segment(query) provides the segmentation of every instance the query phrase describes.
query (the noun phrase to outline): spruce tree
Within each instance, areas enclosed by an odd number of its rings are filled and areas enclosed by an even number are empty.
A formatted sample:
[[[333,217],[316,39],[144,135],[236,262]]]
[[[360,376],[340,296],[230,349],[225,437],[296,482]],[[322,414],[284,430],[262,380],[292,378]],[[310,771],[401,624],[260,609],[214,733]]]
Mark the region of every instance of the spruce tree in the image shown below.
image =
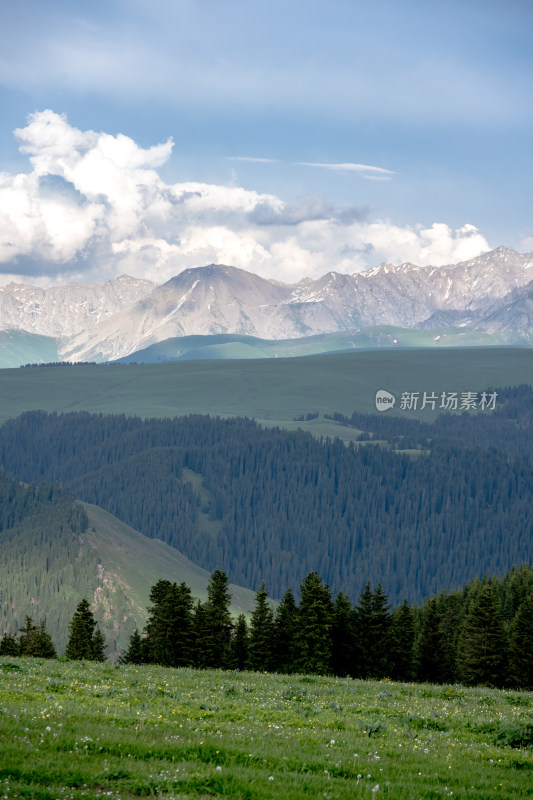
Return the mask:
[[[421,626],[415,644],[415,671],[417,680],[423,682],[437,683],[442,682],[445,657],[443,635],[441,627],[441,619],[435,598],[431,598],[423,605]]]
[[[92,649],[93,655],[92,660],[99,662],[105,662],[105,646],[106,648],[105,638],[97,625],[93,633]]]
[[[467,685],[484,685],[498,687],[503,687],[507,679],[508,661],[508,642],[500,611],[490,584],[486,584],[481,589],[477,598],[463,622],[458,645],[458,666],[460,679]]]
[[[192,663],[191,647],[192,643],[192,609],[193,601],[189,587],[183,581],[179,586],[167,580],[161,579],[151,588],[150,599],[153,604],[148,610],[150,614],[146,627],[146,645],[149,662],[171,667],[187,666]]]
[[[33,641],[32,641],[34,632],[36,631],[36,627],[33,623],[32,619],[29,615],[25,615],[25,622],[23,627],[19,628],[19,641],[20,655],[33,655],[32,650]]]
[[[297,648],[298,652],[298,670],[307,673],[327,674],[331,672],[333,605],[329,588],[315,572],[311,572],[303,581],[300,588],[300,602],[298,612]]]
[[[335,599],[333,611],[332,632],[332,648],[331,669],[334,675],[343,676],[349,676],[353,667],[354,641],[355,634],[354,629],[353,609],[350,601],[347,595],[340,591]]]
[[[391,623],[390,607],[380,584],[379,583],[372,596],[371,634],[370,663],[370,674],[373,678],[380,679],[388,676],[390,668],[390,651],[391,643],[390,639]]]
[[[274,627],[274,669],[281,673],[291,673],[295,671],[297,658],[296,649],[296,638],[298,626],[298,611],[292,590],[288,588],[275,612]]]
[[[370,677],[372,664],[372,629],[373,607],[373,595],[368,581],[353,612],[355,635],[355,644],[354,661],[351,674],[360,678],[365,679]]]
[[[454,683],[457,679],[457,654],[458,640],[462,622],[463,611],[460,596],[456,591],[447,596],[443,594],[437,599],[437,603],[441,617],[443,660],[441,680],[447,683]]]
[[[268,671],[272,668],[273,660],[274,626],[274,618],[272,610],[268,602],[268,594],[263,580],[260,590],[256,593],[255,606],[252,612],[249,641],[249,652],[248,667],[254,671]]]
[[[519,688],[533,690],[533,592],[521,603],[511,626],[510,641],[510,670],[512,683]]]
[[[46,630],[44,620],[39,626],[35,627],[31,635],[27,654],[35,657],[52,659],[57,657],[56,649],[50,636]]]
[[[241,670],[247,669],[249,649],[249,641],[248,628],[245,615],[241,614],[237,619],[231,640],[230,651],[229,666],[233,669]]]
[[[6,633],[0,641],[0,656],[20,656],[20,644],[12,634]]]
[[[69,625],[69,638],[65,654],[69,659],[76,660],[100,660],[103,648],[102,638],[99,630],[95,637],[95,629],[97,629],[97,624],[95,620],[88,601],[84,598],[79,604],[75,612]]]
[[[129,641],[129,645],[127,650],[120,659],[121,663],[130,664],[140,664],[145,662],[145,648],[142,637],[136,628],[131,635]]]
[[[411,681],[414,676],[414,645],[415,635],[413,613],[407,600],[405,598],[402,605],[395,609],[392,615],[391,638],[391,678],[400,681]]]
[[[231,599],[228,588],[229,582],[225,573],[216,569],[211,576],[207,588],[208,599],[204,604],[198,601],[194,609],[192,626],[193,632],[193,664],[199,668],[225,668],[230,666],[233,624],[229,610]]]

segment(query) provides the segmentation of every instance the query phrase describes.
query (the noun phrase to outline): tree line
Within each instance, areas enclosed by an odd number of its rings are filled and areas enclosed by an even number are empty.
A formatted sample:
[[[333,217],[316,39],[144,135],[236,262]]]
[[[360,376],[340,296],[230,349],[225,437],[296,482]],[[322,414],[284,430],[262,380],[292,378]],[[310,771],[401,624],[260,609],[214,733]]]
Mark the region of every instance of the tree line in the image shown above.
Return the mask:
[[[533,569],[525,567],[510,571],[503,577],[471,581],[463,590],[431,597],[420,606],[410,606],[407,600],[392,610],[380,584],[372,590],[368,582],[355,604],[341,591],[334,598],[329,587],[316,572],[310,573],[301,584],[298,603],[291,589],[287,590],[275,611],[269,601],[264,582],[256,594],[255,605],[248,622],[244,615],[231,619],[228,577],[218,569],[210,577],[207,602],[195,602],[187,585],[160,580],[152,587],[148,619],[144,632],[134,631],[123,660],[128,663],[153,663],[171,667],[183,666],[263,671],[329,674],[355,678],[466,684],[533,689]]]
[[[168,666],[332,675],[364,679],[391,679],[396,680],[533,689],[533,568],[527,566],[512,570],[503,577],[471,581],[463,590],[431,597],[420,606],[410,606],[407,600],[392,610],[380,584],[372,590],[368,582],[355,604],[341,591],[334,598],[327,584],[313,571],[301,583],[298,602],[289,588],[275,609],[269,601],[264,582],[256,593],[255,604],[249,620],[242,614],[235,620],[230,614],[229,580],[224,572],[216,569],[209,579],[206,602],[195,601],[188,585],[161,579],[151,589],[147,623],[143,631],[134,630],[121,662]],[[104,661],[105,642],[86,599],[78,605],[70,624],[66,658]],[[0,642],[0,655],[21,655],[54,658],[57,654],[43,622],[37,627],[28,616],[24,627],[20,629],[17,638],[7,633]]]
[[[99,628],[88,602],[85,598],[79,604],[69,624],[69,634],[65,657],[70,660],[90,660],[103,662],[105,658],[105,638]],[[57,652],[51,637],[47,631],[45,621],[36,626],[31,617],[26,615],[24,627],[19,628],[17,635],[6,633],[0,641],[0,655],[21,656],[28,656],[44,658],[57,658]]]

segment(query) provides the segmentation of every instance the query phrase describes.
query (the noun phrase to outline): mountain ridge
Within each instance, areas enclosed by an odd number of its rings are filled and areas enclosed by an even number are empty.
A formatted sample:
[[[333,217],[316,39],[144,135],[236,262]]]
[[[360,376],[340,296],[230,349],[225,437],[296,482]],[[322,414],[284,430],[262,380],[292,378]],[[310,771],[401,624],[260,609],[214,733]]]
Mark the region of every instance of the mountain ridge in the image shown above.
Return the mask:
[[[16,329],[57,338],[59,358],[68,361],[109,361],[129,356],[137,351],[172,338],[199,335],[237,334],[268,340],[282,340],[389,325],[401,328],[430,330],[444,325],[494,333],[505,329],[512,344],[515,330],[520,342],[533,343],[533,303],[529,302],[533,289],[533,253],[522,254],[501,246],[474,259],[440,267],[384,264],[363,272],[351,274],[331,271],[316,279],[305,278],[295,284],[284,284],[229,265],[214,264],[185,270],[160,285],[123,275],[103,284],[77,284],[45,290],[13,284],[0,290],[0,330]]]

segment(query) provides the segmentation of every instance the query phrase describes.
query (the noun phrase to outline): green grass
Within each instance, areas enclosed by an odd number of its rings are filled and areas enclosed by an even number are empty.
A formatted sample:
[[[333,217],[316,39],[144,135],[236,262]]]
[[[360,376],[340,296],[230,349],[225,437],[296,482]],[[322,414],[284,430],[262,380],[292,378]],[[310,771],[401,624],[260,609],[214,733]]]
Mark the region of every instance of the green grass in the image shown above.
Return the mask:
[[[329,798],[333,800],[387,796],[396,800],[456,797],[486,800],[532,796],[533,750],[509,746],[511,730],[525,730],[533,722],[530,693],[360,681],[304,676],[291,676],[91,664],[3,658],[0,662],[0,796],[38,799],[115,797],[226,798],[249,800]]]
[[[305,336],[296,339],[268,340],[255,337],[235,334],[197,335],[170,338],[137,351],[118,360],[123,363],[156,363],[180,360],[203,359],[246,359],[305,356],[358,349],[409,347],[426,347],[430,348],[492,346],[508,344],[523,345],[525,337],[497,333],[491,334],[481,330],[467,330],[459,328],[442,328],[431,330],[408,329],[387,325],[380,325],[357,330]]]
[[[226,416],[243,415],[272,422],[286,423],[309,411],[317,411],[321,414],[337,411],[348,414],[356,410],[369,413],[375,411],[374,399],[376,390],[382,388],[397,393],[404,391],[478,391],[490,386],[514,385],[532,381],[533,350],[523,348],[459,349],[427,349],[371,351],[292,358],[212,361],[189,361],[165,364],[59,367],[7,370],[0,371],[0,420],[15,416],[26,410],[39,408],[48,411],[69,411],[84,410],[107,413],[123,413],[145,417],[170,417],[193,413],[202,413]],[[391,413],[403,413],[396,408]]]

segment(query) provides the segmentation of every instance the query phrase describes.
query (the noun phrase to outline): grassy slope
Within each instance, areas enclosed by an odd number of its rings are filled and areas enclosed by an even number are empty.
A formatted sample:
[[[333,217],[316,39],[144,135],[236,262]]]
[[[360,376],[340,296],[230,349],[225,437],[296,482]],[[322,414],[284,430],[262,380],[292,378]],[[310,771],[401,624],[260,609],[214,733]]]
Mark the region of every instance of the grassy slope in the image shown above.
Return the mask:
[[[385,325],[379,325],[355,331],[346,331],[282,340],[266,340],[255,337],[235,334],[201,335],[171,338],[137,351],[119,360],[122,363],[157,363],[180,360],[203,359],[246,359],[302,356],[356,349],[406,347],[427,347],[431,348],[450,347],[496,346],[508,343],[521,343],[506,340],[502,334],[490,334],[484,331],[466,330],[458,328],[442,328],[431,330],[414,330]]]
[[[32,363],[45,363],[59,360],[58,353],[57,340],[52,337],[41,336],[20,330],[1,330],[0,335],[0,369],[17,367],[21,364]]]
[[[184,581],[191,589],[194,597],[203,600],[207,599],[206,588],[210,574],[189,560],[177,550],[156,539],[149,539],[104,510],[91,504],[83,503],[89,518],[89,527],[85,537],[89,546],[94,548],[105,569],[99,583],[102,589],[99,593],[103,598],[121,590],[127,599],[133,619],[138,627],[143,627],[146,617],[146,608],[149,603],[149,592],[152,585],[160,578],[178,582]],[[232,614],[250,613],[254,605],[255,593],[247,589],[232,585],[230,589],[232,596]],[[102,608],[106,607],[106,601],[102,599]]]
[[[478,391],[487,387],[531,382],[533,371],[533,350],[516,348],[457,349],[369,351],[282,359],[260,359],[248,361],[196,361],[136,366],[86,366],[4,370],[0,372],[0,420],[17,415],[25,410],[39,408],[49,411],[87,410],[94,412],[137,414],[141,416],[168,417],[190,413],[206,413],[224,415],[248,415],[260,420],[287,422],[307,411],[351,413],[355,409],[364,412],[375,412],[374,401],[376,389],[384,388],[397,394],[403,391]],[[391,413],[403,413],[396,408]]]
[[[97,506],[84,503],[89,519],[89,528],[75,545],[77,555],[74,565],[68,558],[52,560],[53,564],[60,563],[60,567],[47,569],[48,553],[42,552],[42,565],[35,563],[36,575],[46,575],[46,587],[54,587],[54,591],[41,595],[37,584],[31,599],[26,595],[25,582],[18,580],[19,563],[13,563],[4,552],[0,565],[0,577],[3,589],[9,590],[11,605],[2,616],[2,626],[14,633],[16,621],[21,626],[27,613],[38,623],[44,618],[59,654],[64,652],[68,636],[68,625],[77,605],[84,596],[92,603],[108,645],[107,652],[112,655],[119,649],[127,647],[130,635],[134,628],[142,630],[146,621],[150,590],[154,583],[161,578],[179,583],[183,581],[190,587],[194,598],[205,600],[209,573],[190,561],[177,550],[156,539],[149,539]],[[255,593],[247,589],[231,585],[232,613],[236,616],[241,613],[249,614],[254,607]]]
[[[365,682],[330,678],[166,669],[158,667],[113,666],[80,662],[64,663],[2,658],[0,666],[0,786],[2,796],[36,799],[157,796],[185,800],[202,797],[256,800],[307,800],[322,798],[338,800],[387,796],[396,800],[425,800],[450,797],[477,800],[532,797],[533,751],[494,743],[500,733],[518,731],[533,723],[531,708],[533,694],[461,687]]]

